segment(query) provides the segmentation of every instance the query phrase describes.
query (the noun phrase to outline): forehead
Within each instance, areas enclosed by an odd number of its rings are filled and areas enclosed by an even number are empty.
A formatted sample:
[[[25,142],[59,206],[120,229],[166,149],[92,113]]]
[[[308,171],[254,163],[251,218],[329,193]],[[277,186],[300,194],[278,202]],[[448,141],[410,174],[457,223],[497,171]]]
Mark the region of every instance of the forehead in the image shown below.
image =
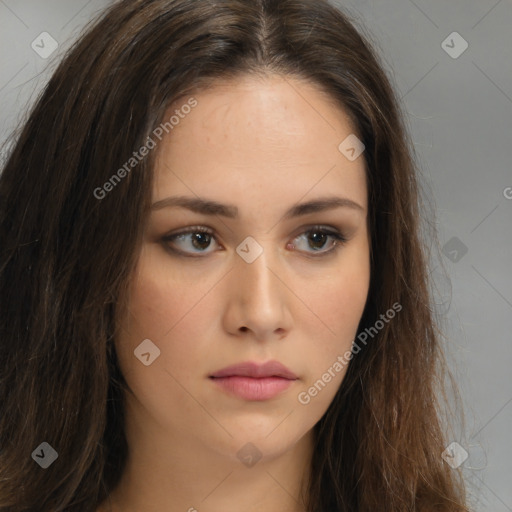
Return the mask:
[[[208,89],[193,95],[198,104],[192,109],[181,109],[190,98],[185,97],[173,103],[166,114],[166,120],[174,114],[179,114],[179,121],[159,143],[154,194],[158,200],[167,192],[194,193],[207,196],[213,188],[222,193],[236,193],[274,190],[289,191],[292,197],[298,194],[297,200],[311,189],[320,187],[324,193],[335,187],[348,194],[366,208],[366,182],[364,157],[351,162],[342,155],[338,147],[347,136],[355,133],[355,128],[346,111],[315,85],[295,78],[278,76],[260,77],[245,76],[226,82],[221,82]]]

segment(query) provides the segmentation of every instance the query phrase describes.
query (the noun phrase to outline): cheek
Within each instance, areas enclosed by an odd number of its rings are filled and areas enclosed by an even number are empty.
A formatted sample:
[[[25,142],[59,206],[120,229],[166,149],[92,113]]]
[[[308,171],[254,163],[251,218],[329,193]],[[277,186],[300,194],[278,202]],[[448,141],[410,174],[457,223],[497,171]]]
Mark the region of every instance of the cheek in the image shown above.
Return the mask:
[[[315,282],[315,286],[307,285],[308,293],[305,302],[316,315],[309,316],[311,322],[318,322],[318,327],[323,329],[327,338],[333,339],[333,343],[341,339],[346,340],[348,336],[355,336],[357,328],[365,306],[369,290],[370,276],[370,264],[364,252],[360,254],[355,252],[344,259],[336,269]]]
[[[340,333],[340,328],[350,325],[355,321],[358,322],[363,310],[367,295],[368,289],[368,283],[367,279],[361,276],[340,272],[340,275],[330,281],[328,285],[323,290],[316,293],[313,297],[314,303],[321,315],[319,315],[330,328],[336,333]]]
[[[307,306],[316,314],[308,314],[302,329],[309,334],[306,349],[308,356],[306,385],[308,389],[318,381],[317,386],[309,397],[312,406],[309,410],[318,409],[318,413],[327,406],[340,386],[351,360],[344,355],[351,350],[368,295],[370,279],[370,263],[364,248],[359,251],[348,252],[334,271],[329,273],[315,287],[309,286]]]
[[[131,330],[141,336],[158,340],[162,339],[168,331],[172,329],[180,315],[181,310],[186,299],[183,295],[180,287],[173,286],[173,282],[167,278],[165,274],[159,274],[158,270],[145,265],[139,271],[139,278],[131,289],[129,307]]]
[[[204,280],[184,272],[180,265],[176,265],[164,251],[158,247],[146,246],[141,254],[130,291],[129,316],[126,323],[129,324],[130,336],[135,334],[139,337],[163,341],[173,337],[183,324],[187,323],[195,307],[208,292],[208,285]]]
[[[195,345],[186,341],[199,335],[190,331],[194,324],[194,306],[200,299],[203,286],[190,286],[183,284],[186,280],[172,273],[161,259],[153,257],[150,251],[145,251],[140,259],[129,293],[128,313],[121,321],[116,347],[120,366],[127,381],[136,387],[136,382],[143,380],[146,388],[153,387],[157,388],[165,381],[173,378],[164,373],[164,369],[173,375],[186,370],[186,366],[195,360]],[[160,350],[159,354],[150,365],[146,366],[135,356],[134,351],[147,338]]]
[[[312,309],[318,312],[321,321],[311,314],[304,331],[310,333],[307,344],[302,352],[305,361],[307,361],[304,382],[295,398],[300,411],[309,418],[315,418],[315,422],[324,414],[334,398],[343,381],[352,357],[351,350],[366,301],[369,282],[364,271],[359,275],[342,272],[330,281],[330,286],[312,297]]]

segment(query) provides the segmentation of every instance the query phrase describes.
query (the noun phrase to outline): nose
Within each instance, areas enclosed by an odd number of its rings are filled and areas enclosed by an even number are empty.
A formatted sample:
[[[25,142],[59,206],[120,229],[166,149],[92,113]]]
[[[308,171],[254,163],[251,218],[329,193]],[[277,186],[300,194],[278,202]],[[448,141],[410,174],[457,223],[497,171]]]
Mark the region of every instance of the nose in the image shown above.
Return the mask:
[[[283,338],[290,329],[292,317],[290,309],[290,305],[293,295],[288,286],[285,266],[279,262],[279,258],[272,257],[271,250],[264,248],[262,253],[253,261],[249,263],[241,257],[237,256],[235,260],[235,268],[230,272],[226,286],[227,300],[224,320],[227,331],[238,336],[252,337],[256,340],[262,341]]]

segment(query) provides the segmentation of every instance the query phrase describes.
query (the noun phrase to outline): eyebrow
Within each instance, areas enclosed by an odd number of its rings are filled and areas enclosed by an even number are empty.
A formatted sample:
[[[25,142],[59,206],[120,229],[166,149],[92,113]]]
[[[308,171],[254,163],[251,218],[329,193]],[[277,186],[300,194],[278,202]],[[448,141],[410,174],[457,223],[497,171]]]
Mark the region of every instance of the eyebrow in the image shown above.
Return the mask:
[[[199,214],[221,216],[233,219],[238,218],[239,210],[235,205],[223,204],[216,201],[212,200],[183,196],[173,196],[157,201],[151,206],[151,210],[154,211],[171,207],[179,207],[187,209]],[[289,219],[313,213],[325,211],[337,208],[344,207],[364,212],[365,210],[362,206],[351,199],[333,196],[321,198],[293,206],[284,215],[284,219]]]

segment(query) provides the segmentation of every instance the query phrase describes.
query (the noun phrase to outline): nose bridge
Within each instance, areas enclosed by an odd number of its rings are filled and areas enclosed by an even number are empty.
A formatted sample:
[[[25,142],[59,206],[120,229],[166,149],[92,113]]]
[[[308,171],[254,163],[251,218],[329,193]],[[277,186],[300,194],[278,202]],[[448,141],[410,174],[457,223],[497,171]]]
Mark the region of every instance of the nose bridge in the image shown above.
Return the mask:
[[[278,293],[278,280],[275,274],[279,271],[277,267],[277,258],[274,259],[270,244],[262,241],[258,242],[253,239],[241,244],[239,252],[240,258],[237,263],[238,269],[236,278],[239,283],[244,289],[244,294],[248,294],[249,298],[257,299],[260,305],[272,302]]]
[[[233,278],[234,295],[239,304],[245,318],[244,322],[252,323],[254,327],[265,323],[267,329],[282,327],[280,324],[283,307],[282,301],[286,299],[283,287],[284,277],[278,276],[283,272],[280,258],[276,256],[269,237],[257,241],[248,237],[238,248],[238,258]]]

